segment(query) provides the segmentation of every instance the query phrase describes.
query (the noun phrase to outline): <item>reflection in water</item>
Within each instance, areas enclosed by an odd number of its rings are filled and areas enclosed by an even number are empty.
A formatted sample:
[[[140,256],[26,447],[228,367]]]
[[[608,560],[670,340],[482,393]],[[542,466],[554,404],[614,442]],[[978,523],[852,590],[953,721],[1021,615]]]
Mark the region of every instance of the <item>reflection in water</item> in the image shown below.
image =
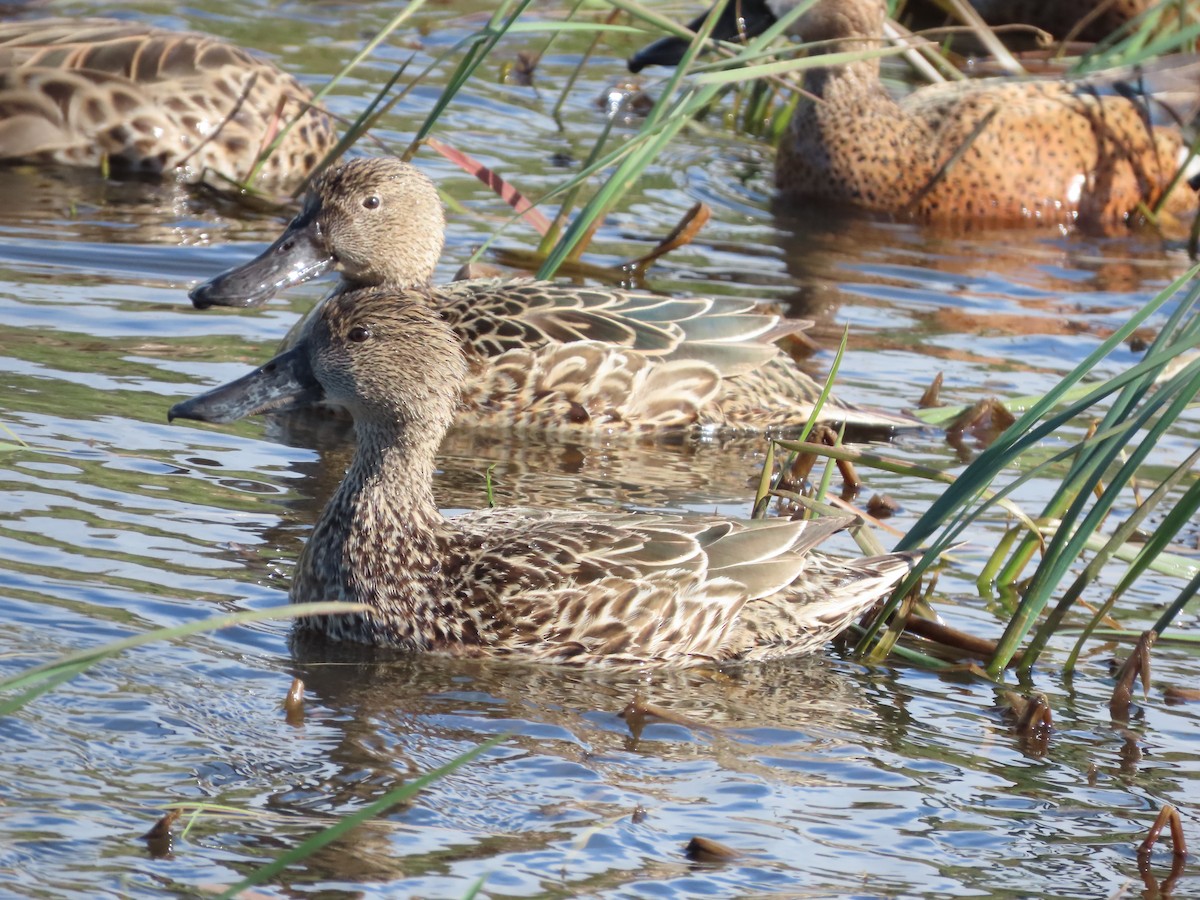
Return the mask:
[[[815,659],[792,661],[793,665],[607,676],[478,660],[411,659],[374,650],[364,653],[294,643],[295,674],[305,682],[309,709],[305,726],[318,725],[327,736],[334,735],[319,791],[292,790],[270,802],[276,809],[347,810],[371,801],[404,779],[443,764],[490,733],[511,735],[498,750],[436,786],[437,801],[424,797],[400,815],[395,827],[373,829],[353,846],[323,855],[316,874],[334,880],[354,875],[385,879],[449,874],[454,860],[484,854],[509,860],[502,873],[534,888],[540,878],[528,854],[564,860],[563,878],[573,884],[599,857],[625,856],[645,842],[646,832],[669,830],[681,852],[689,826],[720,840],[739,830],[734,821],[699,813],[691,823],[676,808],[693,778],[718,766],[726,783],[710,801],[744,821],[762,818],[760,786],[775,782],[797,791],[828,788],[829,774],[806,771],[802,761],[822,745],[827,755],[836,741],[827,724],[861,716],[862,698],[853,681]],[[637,738],[618,714],[636,696],[665,708],[695,724],[646,724]],[[532,779],[548,784],[536,799],[512,787]],[[662,878],[686,875],[681,853],[673,864],[657,867]],[[746,846],[774,868],[768,848]],[[619,885],[625,878],[610,870],[602,880]]]
[[[155,895],[229,883],[367,801],[496,734],[511,734],[501,747],[289,873],[286,892],[344,896],[464,896],[480,875],[490,895],[1110,896],[1142,881],[1134,850],[1164,802],[1179,804],[1190,830],[1200,774],[1198,704],[1167,705],[1161,685],[1197,688],[1193,652],[1160,639],[1149,698],[1135,697],[1128,722],[1110,722],[1108,658],[1128,650],[1095,642],[1072,682],[1042,669],[1031,687],[1046,694],[1054,720],[1046,745],[1024,743],[1004,715],[998,690],[966,673],[931,674],[903,666],[862,667],[829,654],[771,665],[637,677],[289,645],[287,625],[269,624],[157,644],[109,660],[0,721],[0,891],[27,896]],[[47,169],[0,167],[0,423],[30,444],[18,449],[0,432],[0,675],[78,648],[232,610],[282,605],[297,552],[349,454],[344,422],[282,417],[220,429],[166,425],[170,403],[261,364],[322,286],[256,312],[221,315],[192,311],[185,288],[252,255],[279,230],[280,217],[170,186]],[[641,189],[599,231],[588,257],[603,264],[639,255],[699,198],[715,209],[706,230],[651,271],[651,287],[670,293],[755,295],[817,322],[821,347],[807,371],[823,378],[846,325],[851,331],[837,389],[849,401],[894,409],[912,405],[936,370],[945,369],[949,401],[1042,392],[1186,264],[1177,251],[1144,234],[1120,241],[1007,232],[956,236],[819,209],[803,220],[771,216],[769,148],[712,126],[683,136],[659,156]],[[511,435],[454,432],[445,446],[435,492],[449,512],[483,506],[489,465],[497,503],[697,509],[746,514],[764,447],[525,442]],[[606,123],[591,102],[636,43],[619,35],[600,47],[555,121],[553,106],[590,39],[563,34],[539,64],[533,89],[476,78],[446,114],[444,134],[534,197],[563,178],[549,158],[583,159]],[[122,6],[161,25],[219,32],[316,79],[329,74],[394,12],[385,4],[287,3],[288,17],[260,1],[208,0],[188,8],[138,1]],[[492,2],[417,10],[412,29],[332,96],[334,108],[357,113],[372,81],[415,51],[422,65],[489,18]],[[417,161],[456,202],[441,280],[510,214],[488,189],[429,154]],[[993,638],[1006,609],[980,598],[969,578],[1007,523],[993,519],[971,527],[964,571],[944,570],[935,601],[949,624]],[[159,860],[139,840],[170,802],[221,802],[247,817],[205,816]],[[906,529],[938,490],[905,477],[863,469],[869,489],[897,499],[896,527]],[[1125,625],[1147,628],[1182,585],[1148,574],[1131,591]],[[398,107],[378,133],[399,143],[417,127],[454,58]],[[916,432],[879,450],[951,472],[959,465],[938,432]],[[689,863],[683,849],[694,835],[716,840],[746,854],[725,866]],[[1194,415],[1160,450],[1159,467],[1179,463],[1200,441]],[[303,721],[291,725],[279,706],[294,673],[308,685]],[[670,721],[629,722],[618,715],[635,698],[671,712]],[[1039,509],[1047,484],[1034,479],[1016,499]],[[87,14],[95,5],[57,0],[55,14]],[[514,225],[503,240],[527,248],[534,238]],[[1103,363],[1111,371],[1139,358],[1130,349]],[[524,36],[501,46],[506,59],[531,46]],[[1185,870],[1175,895],[1200,890]]]
[[[1103,340],[1123,320],[1132,305],[1130,294],[1154,294],[1189,265],[1184,253],[1165,254],[1162,242],[1150,233],[1118,241],[1077,235],[1063,237],[1022,229],[976,231],[965,235],[885,221],[856,212],[832,217],[780,219],[782,247],[789,271],[801,287],[787,310],[794,316],[824,319],[824,329],[813,329],[828,340],[835,328],[830,323],[838,294],[849,288],[860,302],[882,307],[882,316],[855,329],[855,333],[878,336],[889,310],[915,315],[914,330],[923,335],[949,334],[971,336],[1091,335]],[[901,349],[912,346],[894,338],[879,346]],[[1109,324],[1095,316],[1113,316]]]
[[[765,439],[750,437],[708,442],[639,440],[621,434],[611,438],[558,439],[545,435],[532,442],[510,431],[458,428],[452,430],[440,449],[434,497],[446,509],[473,509],[486,505],[489,479],[497,506],[566,506],[581,503],[602,506],[652,509],[713,506],[744,503],[754,494],[766,447]],[[305,476],[304,492],[317,505],[308,512],[318,513],[344,473],[352,452],[353,430],[347,419],[319,413],[271,417],[266,434],[284,444],[319,449],[319,459],[297,467]]]

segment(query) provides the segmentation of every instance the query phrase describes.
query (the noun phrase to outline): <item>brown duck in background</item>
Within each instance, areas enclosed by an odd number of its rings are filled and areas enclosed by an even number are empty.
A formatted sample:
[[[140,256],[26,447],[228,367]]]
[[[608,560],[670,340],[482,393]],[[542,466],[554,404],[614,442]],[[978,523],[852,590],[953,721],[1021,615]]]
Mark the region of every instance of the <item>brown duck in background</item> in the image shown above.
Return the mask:
[[[889,214],[956,226],[1029,224],[1079,227],[1102,233],[1117,233],[1139,217],[1139,206],[1155,207],[1187,155],[1179,128],[1151,126],[1144,102],[1116,94],[1100,94],[1091,86],[1055,79],[966,81],[920,88],[897,102],[881,86],[878,58],[810,71],[805,86],[817,99],[799,104],[778,151],[775,180],[785,201],[846,203]],[[828,52],[857,51],[879,45],[884,21],[884,4],[878,0],[819,0],[794,26],[806,41],[829,41]],[[739,8],[748,29],[761,30],[794,5],[796,0],[741,0]],[[677,63],[684,43],[667,38],[637,53],[629,62],[634,71],[653,63]],[[1197,210],[1197,194],[1183,183],[1166,199],[1166,211],[1175,216],[1192,216]]]
[[[122,21],[98,19],[45,19],[0,24],[0,159],[84,166],[109,165],[114,172],[173,175],[184,182],[204,181],[220,188],[249,179],[263,151],[296,119],[262,168],[256,182],[277,188],[305,177],[335,144],[336,133],[327,114],[309,106],[313,95],[293,77],[240,48],[204,34],[170,31]]]
[[[809,324],[757,312],[755,299],[679,298],[521,279],[476,279],[435,286],[432,282],[444,242],[444,212],[434,184],[414,167],[394,158],[356,159],[322,174],[314,183],[303,208],[281,237],[258,257],[195,288],[190,294],[196,307],[260,305],[282,289],[335,269],[343,276],[334,296],[350,296],[379,285],[424,296],[451,326],[465,347],[470,366],[459,419],[470,424],[535,429],[578,429],[595,433],[689,429],[706,434],[792,430],[808,421],[821,388],[775,343]],[[906,416],[868,410],[829,400],[821,409],[822,419],[870,428],[919,427],[920,423]],[[316,309],[292,331],[292,341],[316,315]]]
[[[293,601],[342,600],[367,604],[369,613],[307,619],[303,626],[334,640],[456,654],[484,654],[568,664],[692,664],[709,661],[756,660],[814,651],[889,592],[911,568],[911,553],[849,560],[817,553],[813,548],[854,519],[737,521],[715,516],[598,513],[594,510],[490,509],[446,519],[431,495],[436,452],[456,414],[459,389],[469,373],[458,339],[419,290],[368,288],[334,295],[319,308],[294,347],[240,380],[172,407],[168,417],[220,422],[329,399],[349,410],[355,421],[356,448],[345,478],[319,518],[298,563],[290,594]]]

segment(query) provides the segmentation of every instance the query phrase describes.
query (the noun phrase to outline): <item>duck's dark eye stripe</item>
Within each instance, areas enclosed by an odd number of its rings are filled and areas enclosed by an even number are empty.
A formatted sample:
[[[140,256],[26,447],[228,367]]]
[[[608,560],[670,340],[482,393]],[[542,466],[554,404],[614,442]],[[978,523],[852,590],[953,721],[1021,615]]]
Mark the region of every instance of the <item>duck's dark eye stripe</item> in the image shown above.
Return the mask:
[[[358,343],[368,340],[372,335],[371,328],[363,326],[356,326],[350,330],[348,336],[349,340]]]

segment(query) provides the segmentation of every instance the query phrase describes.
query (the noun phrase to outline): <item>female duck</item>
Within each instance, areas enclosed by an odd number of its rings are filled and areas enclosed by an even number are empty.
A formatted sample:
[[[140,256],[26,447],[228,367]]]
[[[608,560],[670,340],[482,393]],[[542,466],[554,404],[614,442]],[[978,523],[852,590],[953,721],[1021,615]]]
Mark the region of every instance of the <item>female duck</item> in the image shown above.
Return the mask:
[[[463,419],[472,423],[543,429],[580,429],[603,432],[693,429],[708,433],[797,429],[807,421],[821,389],[775,343],[809,324],[755,312],[755,300],[662,297],[640,293],[571,286],[521,279],[480,279],[435,286],[431,283],[444,243],[444,212],[434,184],[414,167],[393,158],[356,159],[321,175],[315,182],[301,211],[278,240],[257,258],[192,290],[196,307],[260,305],[282,289],[334,269],[343,275],[335,295],[353,295],[377,285],[423,295],[443,316],[465,346],[470,368],[463,392]],[[874,428],[912,427],[916,420],[827,401],[823,418]]]
[[[294,347],[240,380],[172,407],[168,417],[220,422],[328,398],[350,410],[358,436],[353,461],[306,543],[291,590],[292,601],[341,600],[366,604],[370,612],[310,620],[307,625],[332,639],[421,651],[509,656],[556,663],[685,664],[726,660],[757,660],[814,650],[892,589],[910,568],[906,553],[848,560],[817,553],[813,547],[852,522],[848,518],[814,521],[767,520],[739,522],[721,518],[522,509],[488,510],[445,519],[431,496],[436,450],[454,418],[458,389],[469,370],[454,334],[418,291],[366,289],[329,298]]]
[[[283,137],[264,162],[257,181],[276,187],[306,176],[336,142],[330,118],[312,105],[313,95],[291,76],[241,49],[204,34],[169,31],[122,21],[50,19],[0,24],[0,160],[29,160],[79,166],[110,165],[114,171],[172,175],[185,182],[207,181],[217,186],[248,181],[271,142]]]
[[[1144,103],[1116,93],[1100,94],[1093,87],[1064,80],[970,81],[921,88],[897,103],[882,87],[877,58],[811,70],[805,86],[817,99],[798,106],[776,158],[776,182],[785,200],[840,202],[923,221],[967,225],[974,223],[1076,226],[1103,233],[1118,232],[1137,217],[1140,208],[1158,205],[1187,153],[1178,128],[1151,126]],[[828,52],[861,51],[879,43],[884,28],[883,0],[819,0],[794,25],[806,41],[829,41]],[[796,0],[742,0],[727,6],[725,38],[736,39],[738,21],[751,33],[763,30]],[[682,42],[666,38],[635,55],[629,64],[635,71],[649,64],[678,62]],[[1195,215],[1197,194],[1182,184],[1167,197],[1167,210],[1174,215]]]

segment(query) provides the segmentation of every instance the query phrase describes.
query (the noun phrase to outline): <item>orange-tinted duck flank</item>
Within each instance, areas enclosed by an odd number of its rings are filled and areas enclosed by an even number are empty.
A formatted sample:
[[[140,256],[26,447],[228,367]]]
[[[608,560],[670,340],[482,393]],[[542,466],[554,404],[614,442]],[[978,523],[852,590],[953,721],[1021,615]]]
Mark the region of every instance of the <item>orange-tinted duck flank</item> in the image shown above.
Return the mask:
[[[1185,157],[1182,139],[1177,128],[1151,126],[1142,102],[1059,79],[969,81],[920,88],[897,103],[880,83],[878,58],[812,70],[805,84],[817,99],[802,101],[780,146],[776,163],[776,182],[783,197],[797,202],[817,200],[839,202],[929,222],[1058,225],[1110,233],[1127,226],[1142,204],[1154,207]],[[795,23],[805,41],[831,41],[829,52],[862,50],[880,44],[885,10],[880,0],[820,0]],[[756,10],[746,22],[763,27],[795,0],[740,0]],[[672,43],[664,40],[633,57],[631,67],[674,61]],[[1184,184],[1170,194],[1168,210],[1177,215],[1195,213],[1197,196]]]
[[[853,519],[739,521],[722,517],[515,508],[485,510],[448,519],[442,516],[431,493],[436,451],[456,413],[459,389],[469,373],[457,337],[420,292],[386,287],[335,295],[322,305],[293,348],[242,379],[171,408],[170,417],[220,422],[325,397],[351,411],[357,442],[346,476],[318,520],[300,557],[291,590],[292,601],[344,600],[368,605],[368,613],[308,619],[304,625],[334,640],[385,645],[413,651],[493,655],[570,664],[687,664],[727,660],[755,660],[814,651],[892,589],[911,567],[910,553],[844,560],[813,549]]]
[[[464,345],[470,366],[459,415],[462,423],[534,430],[573,430],[594,433],[694,430],[703,434],[795,429],[808,421],[820,389],[775,342],[809,324],[757,312],[754,298],[670,298],[643,293],[521,279],[478,279],[435,285],[433,279],[444,241],[444,211],[434,184],[413,166],[393,158],[355,159],[316,178],[303,210],[274,244],[253,260],[194,289],[190,295],[197,307],[257,305],[285,287],[334,269],[343,275],[335,296],[353,297],[377,285],[417,293],[442,315]],[[823,418],[875,429],[919,425],[909,417],[857,408],[833,400],[822,407]],[[311,315],[292,332],[303,334]]]
[[[291,76],[237,47],[205,34],[169,31],[127,22],[98,19],[50,19],[0,24],[0,158],[96,167],[105,161],[115,171],[172,175],[187,183],[204,180],[218,187],[250,178],[261,154],[291,121],[296,120],[260,171],[259,182],[279,187],[307,175],[333,145],[336,137],[329,116],[308,106],[313,95]]]

